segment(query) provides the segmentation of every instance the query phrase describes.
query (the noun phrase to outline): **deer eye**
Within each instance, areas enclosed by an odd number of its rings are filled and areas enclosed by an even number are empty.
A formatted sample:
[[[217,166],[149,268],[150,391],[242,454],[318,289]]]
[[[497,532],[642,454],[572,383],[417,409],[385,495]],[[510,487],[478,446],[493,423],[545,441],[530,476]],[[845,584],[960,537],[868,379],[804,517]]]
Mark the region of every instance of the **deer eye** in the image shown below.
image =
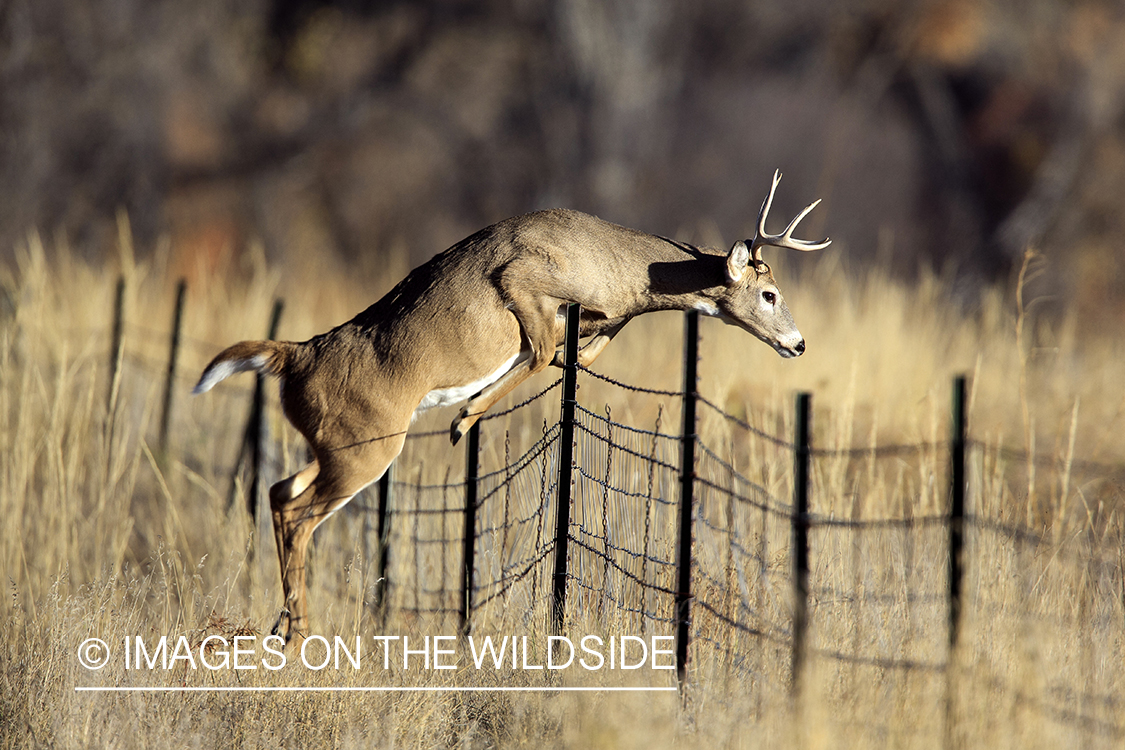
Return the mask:
[[[762,292],[762,296],[765,302],[770,305],[774,305],[776,301],[776,296],[773,292],[769,291]]]

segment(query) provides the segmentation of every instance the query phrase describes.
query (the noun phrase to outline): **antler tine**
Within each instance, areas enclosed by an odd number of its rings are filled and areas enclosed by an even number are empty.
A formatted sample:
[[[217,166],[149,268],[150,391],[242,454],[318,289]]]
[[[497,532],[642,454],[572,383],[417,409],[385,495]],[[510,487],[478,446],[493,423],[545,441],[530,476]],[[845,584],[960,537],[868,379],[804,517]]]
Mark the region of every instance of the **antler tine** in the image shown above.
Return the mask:
[[[793,238],[792,234],[799,222],[809,214],[822,201],[818,199],[801,211],[789,224],[781,234],[771,235],[766,232],[765,225],[766,218],[771,207],[774,194],[782,176],[779,170],[775,171],[769,194],[763,203],[759,213],[755,236],[751,243],[751,251],[756,262],[762,262],[761,247],[768,245],[802,251],[812,251],[822,249],[832,243],[829,237],[820,242],[807,241]]]
[[[770,190],[759,211],[755,235],[751,243],[751,252],[756,262],[762,262],[761,247],[768,242],[764,241],[769,237],[765,228],[765,220],[772,205],[772,201],[777,187],[782,176],[779,170],[775,170]]]

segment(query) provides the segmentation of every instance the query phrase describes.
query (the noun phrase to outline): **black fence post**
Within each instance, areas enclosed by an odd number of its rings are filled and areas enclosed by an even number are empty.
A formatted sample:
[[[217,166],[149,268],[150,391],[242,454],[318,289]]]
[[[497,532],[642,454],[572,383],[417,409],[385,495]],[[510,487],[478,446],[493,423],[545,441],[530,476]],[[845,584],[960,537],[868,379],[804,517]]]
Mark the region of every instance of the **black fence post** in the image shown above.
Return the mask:
[[[808,503],[809,497],[810,433],[811,393],[799,393],[796,402],[794,484],[795,500],[792,519],[794,580],[794,605],[792,629],[792,653],[791,694],[797,696],[800,692],[807,626],[809,563],[808,539],[809,519]]]
[[[963,571],[962,561],[965,502],[965,463],[966,431],[965,408],[966,380],[965,376],[957,376],[953,385],[951,443],[950,489],[951,496],[949,534],[949,643],[951,652],[956,645],[959,635]]]
[[[567,562],[572,481],[574,429],[577,383],[577,363],[580,313],[582,308],[576,303],[569,303],[566,312],[567,319],[564,352],[564,368],[560,423],[559,466],[555,545],[556,551],[554,568],[551,607],[553,633],[561,633],[564,619],[567,576]]]
[[[172,405],[182,332],[183,311],[186,294],[186,279],[180,278],[177,284],[168,363],[163,400],[158,444],[162,455],[167,454]]]
[[[123,359],[124,300],[126,283],[124,275],[119,275],[116,283],[111,338],[110,361],[110,376],[107,391],[107,398],[106,405],[107,413],[111,418],[115,408],[119,384],[120,370]]]
[[[470,619],[472,607],[472,593],[476,523],[476,516],[478,496],[479,458],[479,421],[471,426],[467,436],[465,463],[465,494],[462,583],[460,602],[460,630],[463,635],[468,635],[470,631]]]
[[[376,617],[381,629],[385,627],[387,608],[387,572],[389,553],[388,541],[389,537],[389,529],[388,520],[393,480],[393,473],[394,463],[392,462],[379,480],[377,487],[378,501],[377,532],[378,544],[376,555],[375,585],[374,608]]]
[[[263,450],[263,444],[265,437],[264,420],[265,398],[265,387],[266,377],[259,373],[256,377],[254,397],[254,439],[251,445],[251,454],[252,476],[250,484],[250,492],[248,500],[252,518],[256,521],[258,517],[258,506],[260,497]],[[277,338],[280,317],[285,303],[280,299],[275,299],[272,310],[267,338],[272,341]]]
[[[695,475],[696,421],[696,402],[698,383],[698,363],[699,311],[691,310],[685,314],[684,345],[684,369],[682,415],[680,495],[680,510],[677,553],[677,586],[675,599],[677,676],[681,690],[685,685],[690,639],[691,613],[690,609],[691,599],[692,548],[693,534],[692,526],[693,494]]]
[[[248,483],[247,508],[252,519],[257,522],[261,479],[261,470],[264,435],[265,376],[259,374],[256,378],[250,413],[246,427],[240,455],[232,476],[231,492],[228,504],[233,503],[237,476],[241,468],[244,456],[249,452],[249,467],[250,475]],[[280,318],[284,305],[283,300],[275,299],[271,314],[267,337],[270,341],[276,339]]]
[[[956,653],[961,625],[963,571],[963,553],[966,479],[965,460],[967,437],[966,404],[966,376],[960,375],[955,378],[953,383],[950,455],[950,499],[948,576],[949,616],[948,628],[949,646],[946,666],[945,747],[955,747],[955,739],[953,735],[954,719],[953,691],[952,687]]]

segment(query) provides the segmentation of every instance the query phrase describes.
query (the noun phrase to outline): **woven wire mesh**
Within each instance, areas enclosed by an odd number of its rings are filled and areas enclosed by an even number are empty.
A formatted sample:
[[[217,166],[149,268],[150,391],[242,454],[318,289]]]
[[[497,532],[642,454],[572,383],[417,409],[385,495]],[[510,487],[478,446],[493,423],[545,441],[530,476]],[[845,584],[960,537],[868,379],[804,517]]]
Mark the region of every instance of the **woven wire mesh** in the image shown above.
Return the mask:
[[[1056,501],[1035,498],[1018,476],[1036,470],[1043,496],[1069,484],[1109,493],[1121,491],[1123,467],[969,441],[970,497],[965,556],[971,561],[965,609],[971,648],[988,653],[998,632],[1036,631],[1040,649],[1074,655],[1033,694],[1005,663],[981,663],[979,670],[994,692],[1024,710],[1035,710],[1095,737],[1122,739],[1116,668],[1098,649],[1124,640],[1121,519],[1091,501],[1069,509],[1081,519],[1038,517]],[[842,690],[874,673],[934,674],[947,668],[945,555],[947,551],[946,445],[924,442],[906,445],[813,450],[809,648],[817,662],[830,665]],[[783,660],[790,638],[792,485],[759,469],[764,445],[790,456],[793,443],[701,399],[712,415],[726,425],[727,439],[699,439],[695,472],[692,659],[717,654],[728,668],[767,685],[778,676],[765,665]],[[675,581],[679,436],[665,433],[659,416],[651,430],[628,425],[580,406],[576,433],[575,504],[571,525],[570,608],[627,624],[630,629],[670,632]],[[498,465],[481,467],[476,535],[478,546],[472,589],[474,613],[481,616],[494,606],[532,611],[547,595],[554,550],[552,535],[556,491],[558,424],[548,425],[532,440],[505,439]],[[391,608],[449,623],[459,609],[464,501],[464,474],[455,460],[441,466],[413,466],[397,473],[390,512],[388,587]],[[119,420],[129,420],[154,397],[153,377],[166,369],[151,353],[133,352],[128,335],[122,364]],[[267,401],[263,484],[291,474],[308,460],[302,443],[286,435],[275,401]],[[250,388],[239,385],[214,391],[225,421],[215,440],[195,440],[215,455],[194,460],[213,466],[231,465]],[[348,511],[361,520],[379,506],[369,490],[352,502]],[[602,376],[599,380],[653,399],[674,396],[674,392],[634,388]],[[866,492],[887,485],[893,502],[874,509]],[[416,433],[411,441],[447,440],[447,429]],[[192,400],[177,406],[189,413],[217,408]],[[552,392],[553,385],[503,414],[512,413]],[[833,496],[829,487],[856,488]],[[409,449],[399,465],[410,467]],[[194,380],[180,372],[178,384]]]
[[[675,588],[676,504],[679,476],[679,438],[659,432],[659,418],[654,430],[642,430],[613,421],[608,407],[604,417],[579,406],[576,416],[577,467],[570,532],[572,555],[567,574],[577,590],[573,605],[603,621],[610,619],[641,633],[652,629],[652,622],[665,623],[672,622]]]

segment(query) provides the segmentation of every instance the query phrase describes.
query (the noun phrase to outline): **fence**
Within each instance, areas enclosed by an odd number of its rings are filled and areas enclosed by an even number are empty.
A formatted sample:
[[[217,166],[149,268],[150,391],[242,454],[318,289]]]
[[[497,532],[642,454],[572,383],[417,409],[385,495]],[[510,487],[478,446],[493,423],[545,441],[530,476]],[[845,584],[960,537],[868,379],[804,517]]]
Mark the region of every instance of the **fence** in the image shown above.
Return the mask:
[[[995,559],[1029,560],[1048,551],[1052,559],[1036,568],[1036,587],[1065,586],[1071,575],[1081,575],[1084,615],[1091,638],[1125,636],[1121,614],[1125,599],[1119,523],[1091,516],[1090,525],[1062,542],[1051,532],[1013,521],[1003,508],[987,507],[985,489],[1001,481],[1004,462],[1051,467],[1058,461],[973,440],[967,430],[965,378],[954,381],[949,438],[927,443],[824,450],[811,445],[812,397],[797,395],[791,440],[753,425],[697,392],[698,312],[686,315],[683,387],[677,392],[624,384],[576,364],[578,306],[570,305],[563,377],[513,407],[487,415],[467,435],[464,474],[458,477],[449,467],[439,482],[388,471],[373,493],[365,493],[347,507],[369,527],[378,581],[371,614],[383,622],[390,610],[418,617],[453,618],[465,634],[491,605],[515,603],[526,614],[546,602],[551,628],[562,632],[577,611],[601,620],[611,615],[642,632],[674,633],[676,667],[681,687],[691,683],[693,662],[708,653],[729,669],[757,680],[768,679],[758,653],[788,651],[788,690],[799,696],[810,661],[887,671],[944,675],[944,744],[956,744],[957,681],[966,619],[1013,617],[1011,602],[990,599],[986,582]],[[1076,695],[1061,689],[1059,706],[1037,705],[1038,710],[1093,736],[1118,741],[1125,735],[1113,694]],[[231,487],[249,487],[249,512],[256,515],[261,495],[259,476],[280,474],[280,462],[267,459],[264,399],[259,381]],[[663,401],[651,430],[587,409],[576,395],[582,381]],[[512,434],[491,437],[495,467],[482,460],[482,438],[492,421],[546,402],[559,389],[560,417],[514,452]],[[858,475],[893,488],[902,513],[873,517],[860,490],[826,497],[825,488],[858,487]],[[184,296],[179,287],[161,422],[161,445],[166,449]],[[108,404],[115,407],[123,358],[120,286],[111,346]],[[888,548],[899,558],[899,580],[875,581],[868,558]],[[1123,468],[1067,460],[1067,482],[1082,473],[1121,483]],[[925,603],[944,602],[944,623],[913,614],[901,624],[898,612]],[[410,447],[449,436],[441,431],[411,433],[400,466],[409,466]],[[729,443],[719,447],[700,430],[700,422],[723,425]],[[667,433],[663,402],[680,406],[681,430]],[[787,481],[769,473],[788,462],[793,468]],[[903,627],[931,636],[906,639],[895,634]],[[817,557],[850,563],[815,566]],[[275,333],[281,305],[277,305],[269,329]],[[852,623],[837,636],[833,621]],[[248,466],[249,481],[235,481]],[[776,491],[788,483],[791,498]]]

